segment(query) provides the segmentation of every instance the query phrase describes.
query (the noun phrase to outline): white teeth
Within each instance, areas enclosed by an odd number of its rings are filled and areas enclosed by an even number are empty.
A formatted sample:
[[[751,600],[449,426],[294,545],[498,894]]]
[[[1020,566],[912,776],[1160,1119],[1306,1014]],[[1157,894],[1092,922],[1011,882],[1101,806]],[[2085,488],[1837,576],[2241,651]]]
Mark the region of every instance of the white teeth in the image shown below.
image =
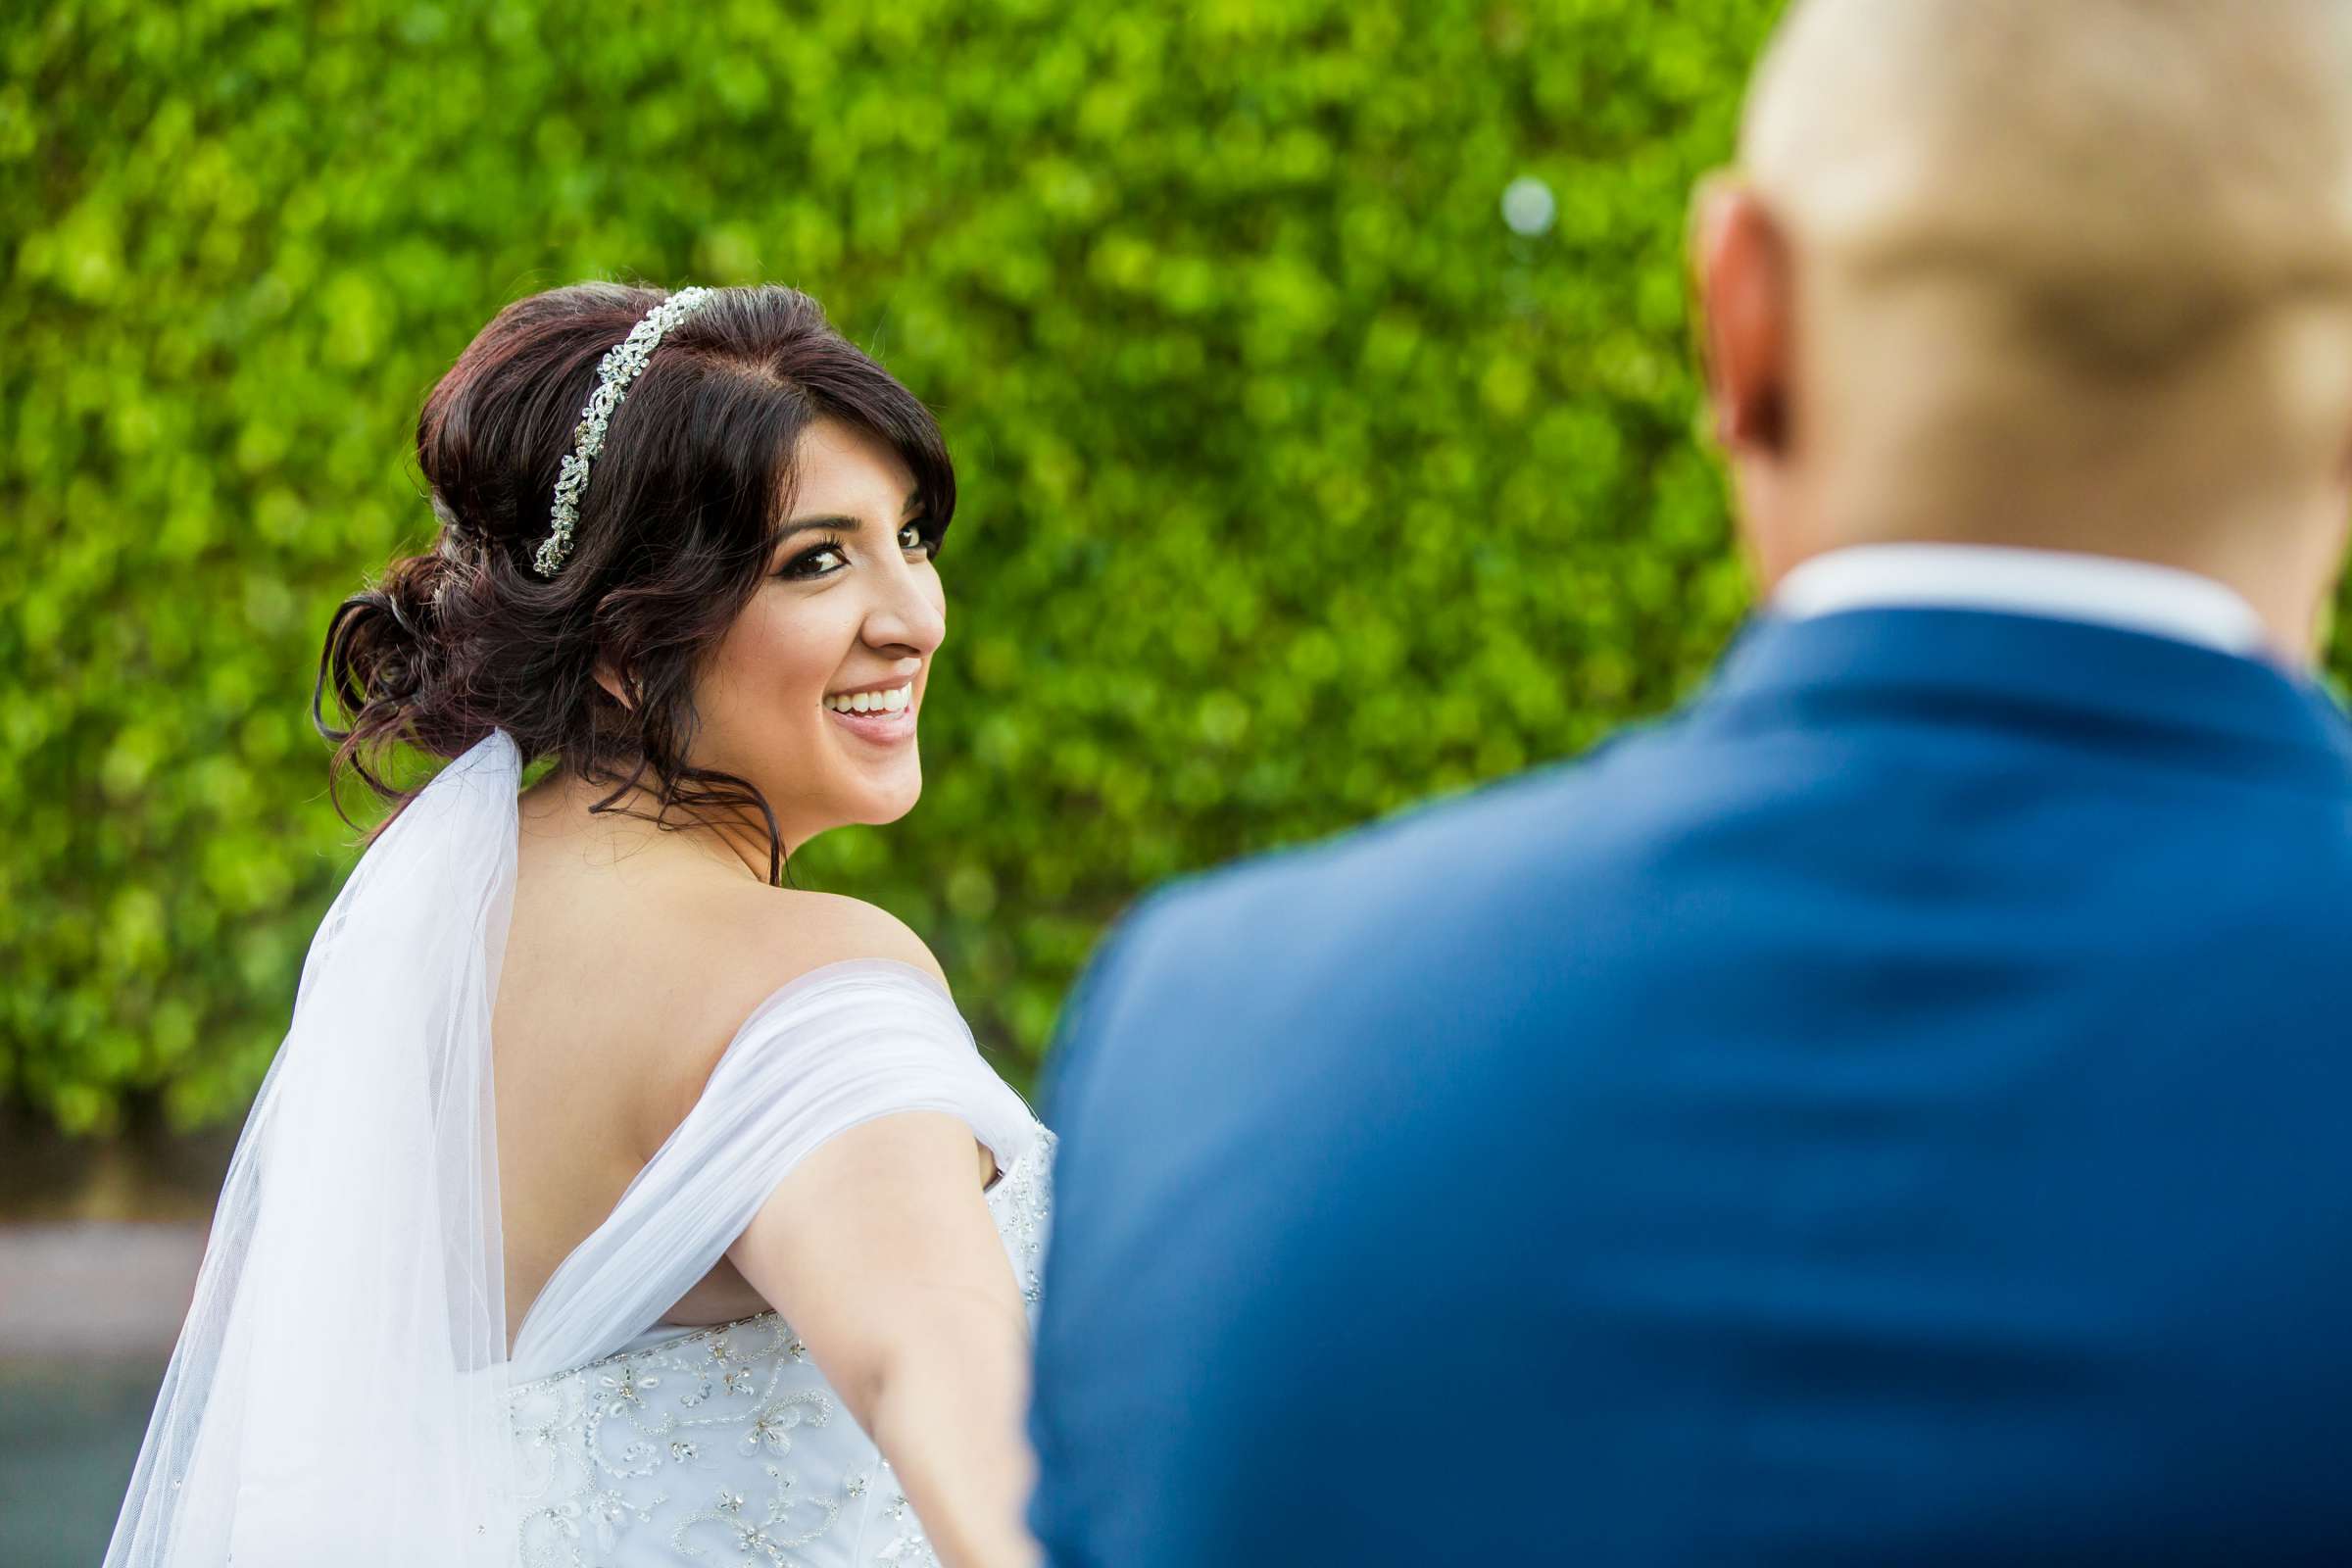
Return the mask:
[[[911,683],[883,691],[869,691],[844,695],[829,695],[823,701],[823,706],[832,710],[847,712],[893,712],[902,710],[911,705]]]

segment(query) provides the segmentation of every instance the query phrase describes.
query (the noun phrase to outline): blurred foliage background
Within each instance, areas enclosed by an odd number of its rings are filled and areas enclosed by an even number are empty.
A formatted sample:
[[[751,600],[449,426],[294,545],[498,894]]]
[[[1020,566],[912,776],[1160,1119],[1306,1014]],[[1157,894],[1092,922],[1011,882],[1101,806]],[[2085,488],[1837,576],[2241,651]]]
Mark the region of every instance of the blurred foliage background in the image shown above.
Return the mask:
[[[1716,654],[1745,604],[1719,480],[1697,440],[1681,247],[1689,185],[1731,151],[1738,94],[1772,0],[895,0],[876,6],[728,0],[706,6],[101,0],[8,7],[0,102],[0,501],[13,544],[0,576],[0,1084],[64,1128],[104,1132],[148,1103],[187,1126],[236,1114],[279,1041],[310,930],[355,858],[306,709],[329,608],[431,528],[410,446],[423,394],[480,325],[513,297],[579,277],[799,284],[941,413],[965,497],[944,557],[953,626],[925,712],[926,799],[905,823],[824,838],[795,859],[798,881],[877,900],[933,941],[981,1038],[1021,1073],[1095,936],[1136,891],[1172,873],[1344,826],[1552,757],[1671,701]]]

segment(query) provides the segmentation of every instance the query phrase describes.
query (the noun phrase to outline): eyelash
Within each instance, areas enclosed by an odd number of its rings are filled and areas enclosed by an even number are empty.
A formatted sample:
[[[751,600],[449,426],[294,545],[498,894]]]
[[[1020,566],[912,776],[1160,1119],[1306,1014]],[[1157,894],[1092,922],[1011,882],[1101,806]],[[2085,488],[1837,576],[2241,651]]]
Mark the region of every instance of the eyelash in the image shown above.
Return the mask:
[[[841,567],[823,571],[810,569],[809,564],[825,555],[846,553],[846,541],[837,536],[821,538],[792,558],[777,571],[776,576],[800,579],[812,579],[830,575]],[[930,517],[921,517],[902,526],[901,533],[911,527],[918,533],[918,544],[914,547],[922,551],[926,559],[936,559],[940,545],[939,533]]]

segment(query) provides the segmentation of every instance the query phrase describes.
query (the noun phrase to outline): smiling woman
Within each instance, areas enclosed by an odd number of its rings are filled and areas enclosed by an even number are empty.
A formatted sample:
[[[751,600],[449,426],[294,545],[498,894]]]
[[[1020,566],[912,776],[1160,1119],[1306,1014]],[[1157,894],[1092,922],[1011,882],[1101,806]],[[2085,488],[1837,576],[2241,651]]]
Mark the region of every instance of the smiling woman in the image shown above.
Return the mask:
[[[838,823],[893,821],[912,807],[922,785],[914,731],[924,677],[945,633],[944,592],[934,562],[943,528],[906,459],[871,431],[830,416],[812,424],[799,439],[789,516],[776,547],[774,569],[724,633],[697,684],[696,707],[704,727],[707,764],[757,782],[778,810],[777,827],[788,847]]]
[[[916,723],[947,613],[937,556],[956,502],[953,467],[928,411],[788,288],[655,291],[583,284],[501,312],[433,390],[417,433],[441,535],[332,617],[315,702],[343,710],[336,757],[395,802],[314,944],[293,1022],[227,1179],[205,1271],[108,1562],[114,1568],[264,1560],[497,1567],[577,1561],[584,1532],[620,1568],[726,1549],[812,1563],[1025,1564],[1027,1330],[1047,1214],[1053,1138],[982,1060],[925,944],[878,907],[776,885],[791,850],[836,825],[894,821],[922,791]],[[392,788],[374,759],[400,745],[452,760],[421,791]],[[370,1413],[362,1436],[334,1439],[354,1398]]]
[[[337,760],[396,799],[370,756],[396,742],[454,759],[495,727],[507,730],[527,758],[557,756],[577,778],[612,788],[604,808],[750,813],[765,823],[770,881],[779,880],[788,834],[772,813],[776,797],[805,795],[808,782],[771,748],[765,782],[695,748],[697,687],[734,664],[722,644],[774,625],[777,593],[802,594],[845,574],[862,581],[880,562],[858,544],[919,537],[922,563],[935,559],[956,506],[955,472],[935,421],[915,397],[835,331],[809,297],[779,286],[711,290],[665,331],[603,419],[562,564],[543,581],[551,505],[582,444],[602,362],[663,298],[658,291],[590,283],[534,295],[508,307],[478,335],[429,397],[418,423],[417,456],[443,528],[434,548],[395,563],[378,586],[348,600],[330,625],[318,692],[346,710]],[[904,593],[904,573],[889,573],[878,592]],[[700,714],[705,729],[723,744],[727,727]],[[926,626],[941,615],[935,583]],[[842,822],[887,819],[853,810]],[[861,678],[842,667],[836,689]]]

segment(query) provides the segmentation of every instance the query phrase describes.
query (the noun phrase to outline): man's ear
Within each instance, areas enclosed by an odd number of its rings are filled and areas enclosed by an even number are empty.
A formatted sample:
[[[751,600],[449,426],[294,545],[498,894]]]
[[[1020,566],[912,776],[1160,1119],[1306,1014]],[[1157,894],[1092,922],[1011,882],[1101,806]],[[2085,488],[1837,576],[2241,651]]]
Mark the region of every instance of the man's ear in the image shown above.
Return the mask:
[[[1717,441],[1729,457],[1775,459],[1786,456],[1788,440],[1793,297],[1791,268],[1785,234],[1758,195],[1736,176],[1721,172],[1703,179],[1694,193],[1690,220],[1690,257],[1703,370]]]

